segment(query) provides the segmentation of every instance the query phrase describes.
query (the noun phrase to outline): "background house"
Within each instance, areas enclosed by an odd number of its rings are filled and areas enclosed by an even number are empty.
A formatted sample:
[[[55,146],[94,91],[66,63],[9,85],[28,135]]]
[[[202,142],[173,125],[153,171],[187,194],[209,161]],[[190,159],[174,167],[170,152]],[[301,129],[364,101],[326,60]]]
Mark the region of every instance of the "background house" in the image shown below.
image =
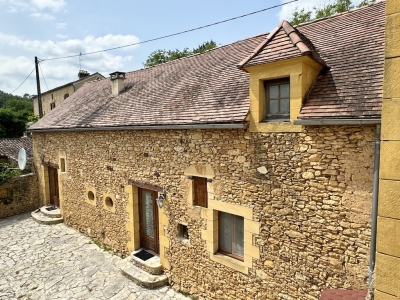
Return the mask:
[[[78,74],[78,80],[74,81],[47,91],[41,94],[41,98],[43,114],[44,115],[57,106],[63,101],[71,95],[77,90],[86,82],[103,79],[105,77],[98,72],[91,74],[84,70],[80,70]],[[34,114],[39,115],[38,99],[36,95],[34,98],[33,96]]]
[[[126,73],[114,72],[109,78],[87,83],[31,127],[35,164],[38,171],[42,205],[51,203],[49,173],[56,170],[62,215],[67,224],[125,254],[143,247],[157,255],[172,287],[209,299],[318,299],[321,291],[326,288],[365,289],[367,284],[371,230],[371,210],[376,130],[380,122],[383,79],[385,2],[379,3],[295,27],[284,21],[272,32],[219,47],[213,50],[149,68]],[[157,207],[156,198],[165,192],[166,198],[163,207]],[[375,40],[367,39],[372,31]]]
[[[0,162],[10,163],[12,167],[18,168],[18,154],[20,149],[24,148],[26,152],[27,162],[27,168],[23,174],[12,179],[4,184],[0,185],[0,218],[31,211],[38,208],[40,203],[38,180],[37,176],[32,169],[33,165],[32,144],[32,140],[26,136],[22,138],[8,139],[0,139]]]

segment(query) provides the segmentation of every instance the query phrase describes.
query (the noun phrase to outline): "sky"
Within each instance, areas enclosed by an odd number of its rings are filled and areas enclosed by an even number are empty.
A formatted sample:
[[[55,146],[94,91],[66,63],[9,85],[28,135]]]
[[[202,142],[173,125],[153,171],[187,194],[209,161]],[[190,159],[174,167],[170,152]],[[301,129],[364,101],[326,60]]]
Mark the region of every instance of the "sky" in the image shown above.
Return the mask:
[[[125,0],[114,1],[106,0],[0,0],[0,91],[22,96],[26,93],[33,95],[37,94],[35,73],[34,71],[21,87],[17,88],[34,68],[34,60],[35,56],[43,60],[40,64],[41,73],[40,78],[42,93],[46,91],[76,80],[80,69],[93,73],[98,72],[107,77],[110,72],[121,71],[126,72],[143,68],[143,64],[151,52],[161,49],[171,50],[196,47],[206,41],[213,40],[220,46],[273,30],[283,20],[290,20],[294,7],[310,9],[316,5],[330,2],[322,0],[302,0],[218,25],[172,37],[128,47],[122,49],[58,60],[44,60],[51,58],[75,55],[136,43],[221,21],[291,1],[292,0],[255,0],[249,1],[215,0],[190,1],[176,0],[137,1]],[[354,5],[362,0],[353,0]]]

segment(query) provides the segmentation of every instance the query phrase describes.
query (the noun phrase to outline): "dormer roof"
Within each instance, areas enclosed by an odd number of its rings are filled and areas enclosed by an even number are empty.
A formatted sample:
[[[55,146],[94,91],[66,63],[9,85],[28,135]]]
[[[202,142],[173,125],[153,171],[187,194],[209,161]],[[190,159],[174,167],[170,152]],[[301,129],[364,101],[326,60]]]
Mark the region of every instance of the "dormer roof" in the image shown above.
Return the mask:
[[[325,62],[321,59],[311,41],[309,40],[303,35],[287,21],[283,21],[276,27],[258,47],[247,57],[239,63],[238,67],[241,68],[269,63],[307,55],[311,56],[324,66],[327,66]]]

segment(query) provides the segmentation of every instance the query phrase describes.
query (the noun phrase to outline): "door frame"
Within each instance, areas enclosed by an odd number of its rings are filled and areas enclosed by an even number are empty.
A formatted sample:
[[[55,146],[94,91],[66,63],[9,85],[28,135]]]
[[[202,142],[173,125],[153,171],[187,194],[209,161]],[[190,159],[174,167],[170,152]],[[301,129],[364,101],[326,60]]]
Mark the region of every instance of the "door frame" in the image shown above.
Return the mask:
[[[156,191],[142,188],[138,188],[138,193],[139,215],[139,229],[140,247],[144,249],[159,255],[160,250],[159,243],[159,217],[158,207],[156,201],[157,196],[158,198],[158,192]],[[142,235],[143,230],[142,213],[142,192],[145,191],[152,193],[152,197],[153,210],[154,230],[154,239],[153,237],[154,248],[150,249],[146,246],[146,242],[149,238],[145,237],[147,236]]]

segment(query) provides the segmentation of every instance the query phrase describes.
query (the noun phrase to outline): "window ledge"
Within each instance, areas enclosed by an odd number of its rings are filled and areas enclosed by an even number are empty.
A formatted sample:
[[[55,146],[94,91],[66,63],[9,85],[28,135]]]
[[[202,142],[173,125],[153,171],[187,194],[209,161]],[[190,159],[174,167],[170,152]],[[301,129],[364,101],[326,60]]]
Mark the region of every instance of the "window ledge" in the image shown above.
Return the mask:
[[[178,237],[177,240],[181,243],[186,246],[190,246],[190,240],[186,238]]]
[[[210,254],[211,261],[212,260],[226,266],[236,270],[245,274],[248,274],[248,268],[245,264],[245,263],[241,261],[220,253]]]

